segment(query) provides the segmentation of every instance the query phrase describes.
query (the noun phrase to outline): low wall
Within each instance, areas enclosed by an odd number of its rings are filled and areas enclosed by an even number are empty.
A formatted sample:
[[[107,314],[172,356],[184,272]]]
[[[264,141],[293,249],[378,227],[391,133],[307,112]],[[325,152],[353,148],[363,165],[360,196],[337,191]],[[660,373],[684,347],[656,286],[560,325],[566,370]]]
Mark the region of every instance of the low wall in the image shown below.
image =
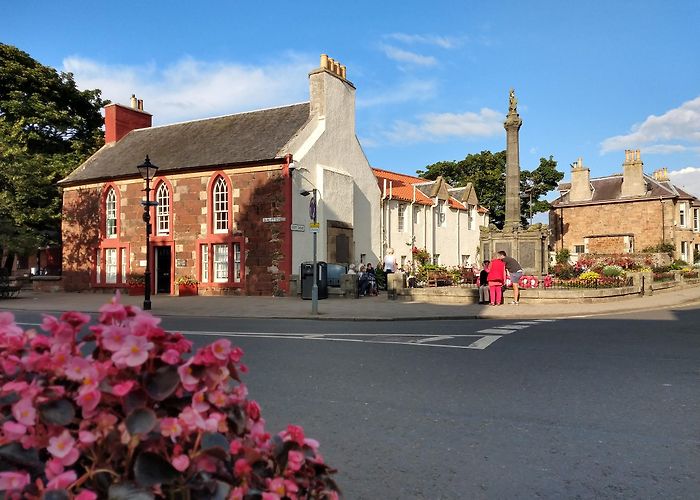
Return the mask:
[[[32,284],[32,290],[36,292],[45,292],[52,293],[63,292],[64,290],[62,278],[61,276],[34,276],[31,278]]]

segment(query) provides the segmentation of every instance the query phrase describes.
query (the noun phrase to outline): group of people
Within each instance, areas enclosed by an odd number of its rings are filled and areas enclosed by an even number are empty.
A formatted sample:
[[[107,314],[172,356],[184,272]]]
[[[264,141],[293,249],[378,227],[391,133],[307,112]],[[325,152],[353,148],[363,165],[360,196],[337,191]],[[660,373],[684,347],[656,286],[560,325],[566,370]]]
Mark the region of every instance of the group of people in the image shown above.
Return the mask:
[[[358,289],[360,296],[371,295],[378,295],[378,289],[375,269],[371,263],[359,265],[359,271],[354,264],[349,264],[348,274],[358,274]],[[384,259],[383,270],[385,274],[390,274],[396,272],[397,265],[393,249],[389,248]]]
[[[511,281],[513,289],[513,301],[510,303],[515,305],[519,304],[519,281],[523,274],[522,268],[517,260],[507,255],[505,251],[499,251],[494,256],[492,261],[485,260],[479,276],[479,304],[501,305],[503,302],[503,290],[505,286],[507,277]]]

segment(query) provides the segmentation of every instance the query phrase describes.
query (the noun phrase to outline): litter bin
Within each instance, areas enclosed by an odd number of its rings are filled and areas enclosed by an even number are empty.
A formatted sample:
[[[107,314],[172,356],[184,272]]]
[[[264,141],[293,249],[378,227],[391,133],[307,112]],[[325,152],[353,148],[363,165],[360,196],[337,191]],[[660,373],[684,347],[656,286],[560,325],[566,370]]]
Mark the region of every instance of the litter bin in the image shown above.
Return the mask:
[[[308,300],[312,300],[313,274],[313,262],[302,262],[300,270],[300,275],[302,299]],[[317,275],[318,299],[326,299],[328,296],[327,269],[327,262],[317,262]]]

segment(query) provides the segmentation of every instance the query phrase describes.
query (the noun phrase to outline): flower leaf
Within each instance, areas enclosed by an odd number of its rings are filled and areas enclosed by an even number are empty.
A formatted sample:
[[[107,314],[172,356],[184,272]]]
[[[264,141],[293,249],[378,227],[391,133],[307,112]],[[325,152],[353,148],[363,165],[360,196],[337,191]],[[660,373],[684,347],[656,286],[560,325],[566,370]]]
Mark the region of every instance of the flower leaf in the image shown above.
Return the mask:
[[[159,484],[171,484],[181,475],[170,463],[158,454],[150,452],[142,452],[136,459],[134,467],[134,475],[137,483],[144,487],[150,487]]]
[[[132,483],[117,483],[119,484],[114,484],[109,487],[108,496],[108,500],[154,500],[155,498],[152,492],[140,488]]]
[[[0,406],[4,406],[6,405],[13,404],[18,401],[20,400],[20,395],[16,392],[11,392],[11,393],[1,396],[0,397]]]
[[[147,407],[147,395],[144,391],[140,389],[136,389],[128,393],[124,398],[124,410],[126,414],[130,414],[132,412],[137,409]]]
[[[146,376],[144,385],[147,392],[150,397],[157,401],[163,401],[175,392],[180,381],[179,375],[175,366],[166,365],[159,368],[152,374]]]
[[[69,400],[65,399],[59,399],[40,405],[38,409],[41,420],[45,423],[61,426],[65,426],[71,423],[75,417],[75,408]]]
[[[224,434],[218,433],[204,433],[201,443],[201,452],[224,461],[229,458],[229,442]]]
[[[12,442],[0,447],[0,458],[8,461],[16,465],[35,468],[43,467],[42,462],[40,461],[38,452],[36,448],[25,449],[19,442]]]
[[[70,500],[70,496],[68,492],[64,489],[53,489],[45,491],[42,497],[42,500]]]
[[[131,412],[126,419],[126,426],[130,434],[134,435],[141,434],[146,434],[154,428],[157,422],[157,418],[154,411],[149,408],[139,408]]]

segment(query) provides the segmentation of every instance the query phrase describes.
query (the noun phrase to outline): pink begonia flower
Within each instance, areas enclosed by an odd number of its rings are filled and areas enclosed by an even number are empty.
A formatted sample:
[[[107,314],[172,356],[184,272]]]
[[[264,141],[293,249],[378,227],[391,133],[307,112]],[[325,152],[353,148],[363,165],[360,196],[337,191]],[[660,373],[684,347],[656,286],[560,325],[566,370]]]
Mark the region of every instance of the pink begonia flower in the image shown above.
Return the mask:
[[[77,477],[76,472],[72,470],[68,470],[57,476],[48,482],[47,489],[64,489],[76,481]]]
[[[275,493],[266,492],[262,492],[262,500],[280,500],[281,496]]]
[[[2,368],[5,373],[9,375],[14,374],[19,370],[21,365],[21,361],[19,357],[14,355],[10,355],[2,359],[1,362]]]
[[[243,446],[240,440],[236,439],[235,439],[230,442],[229,450],[232,455],[236,455],[242,450]]]
[[[23,424],[11,421],[7,421],[2,425],[2,429],[7,439],[14,441],[25,435],[27,431],[27,427]]]
[[[191,367],[192,363],[191,359],[177,369],[181,381],[186,390],[190,391],[195,390],[199,382],[197,378],[192,375],[192,371]]]
[[[231,342],[226,339],[221,339],[214,342],[211,346],[212,354],[218,359],[222,361],[226,361],[230,354],[231,350]]]
[[[206,402],[205,395],[205,391],[203,390],[195,393],[192,397],[192,406],[197,412],[202,413],[208,410],[211,406]]]
[[[131,380],[114,385],[112,389],[111,393],[119,397],[122,397],[128,394],[135,385],[135,381]]]
[[[34,408],[33,401],[29,398],[22,398],[12,406],[12,414],[17,422],[29,426],[33,426],[36,420],[36,409]]]
[[[240,486],[235,488],[231,491],[231,492],[228,498],[228,500],[242,500],[245,496],[247,491],[244,487]]]
[[[161,356],[161,360],[170,365],[174,365],[180,363],[180,354],[177,350],[173,349],[167,349]]]
[[[304,462],[304,455],[302,452],[291,450],[288,453],[287,467],[291,472],[295,472],[299,471]]]
[[[248,462],[245,458],[240,458],[235,461],[234,467],[234,474],[236,477],[243,478],[247,477],[251,472],[252,468]]]
[[[83,409],[83,412],[92,412],[96,408],[99,403],[101,399],[101,391],[97,390],[87,390],[89,391],[81,392],[76,399],[76,403]]]
[[[15,392],[20,393],[29,387],[29,383],[22,381],[9,381],[2,386],[2,392]]]
[[[207,400],[213,405],[220,408],[228,406],[228,397],[224,392],[219,390],[211,391],[206,393]]]
[[[190,406],[184,408],[182,412],[179,414],[179,418],[180,422],[184,424],[188,429],[196,429],[205,430],[206,426],[205,422],[201,415]]]
[[[27,473],[7,471],[3,472],[0,472],[0,491],[10,491],[21,490],[30,483],[30,475]]]
[[[84,489],[83,488],[74,498],[74,500],[97,500],[98,497],[97,494],[90,490]]]
[[[207,368],[206,373],[207,379],[215,385],[217,385],[227,381],[229,378],[230,373],[228,369],[224,366],[211,366]]]
[[[150,342],[144,337],[129,335],[126,340],[124,346],[118,351],[113,354],[111,359],[114,361],[117,366],[123,366],[134,367],[141,366],[148,358],[148,353],[154,346],[154,344]]]
[[[248,415],[253,421],[259,421],[261,414],[260,406],[256,401],[252,400],[247,403],[246,407],[246,411]]]
[[[52,341],[64,344],[67,343],[71,343],[75,338],[75,330],[70,324],[63,322],[52,316],[44,314],[41,326],[43,330],[50,334]]]
[[[265,430],[265,420],[261,418],[251,426],[250,431],[250,435],[259,445],[263,445],[268,440],[270,436]]]
[[[178,419],[175,418],[166,417],[161,419],[160,424],[161,434],[165,437],[171,437],[172,442],[175,442],[177,437],[180,436],[183,430]]]
[[[121,295],[118,289],[109,303],[101,306],[99,310],[100,314],[99,318],[99,322],[105,324],[118,324],[124,321],[128,315],[126,307],[119,303]]]
[[[92,374],[93,378],[96,378],[97,374],[95,369],[91,367],[92,360],[77,356],[69,358],[65,367],[65,373],[67,378],[74,381],[82,381],[88,373]]]
[[[304,445],[306,445],[310,447],[315,453],[318,451],[319,446],[320,446],[318,441],[314,439],[310,438],[305,438],[304,441]]]
[[[41,335],[37,335],[31,340],[30,345],[33,349],[37,350],[41,350],[50,349],[51,345],[50,341],[47,336]]]
[[[19,337],[23,335],[23,331],[15,322],[14,315],[9,312],[0,312],[0,336]]]
[[[244,402],[248,395],[247,387],[243,384],[240,384],[234,387],[229,395],[232,403],[236,404]]]
[[[284,495],[286,490],[285,485],[284,478],[280,477],[276,477],[272,479],[267,479],[267,489],[271,492],[276,494],[280,496]]]
[[[49,445],[47,449],[54,457],[63,458],[68,455],[75,445],[75,441],[68,430],[64,430],[63,433],[58,436],[51,437],[49,440]]]
[[[52,458],[46,462],[45,471],[46,476],[50,480],[54,478],[63,473],[65,469],[60,459],[56,458]]]
[[[90,315],[75,311],[69,311],[63,313],[60,318],[60,320],[72,326],[77,331],[84,325],[90,322]]]
[[[230,350],[229,357],[230,361],[235,362],[233,363],[238,363],[242,357],[244,353],[244,351],[239,347],[235,347]]]
[[[131,328],[132,334],[139,336],[143,336],[151,339],[153,335],[162,332],[162,329],[157,326],[161,323],[161,318],[156,317],[148,313],[138,313],[133,319],[131,323]]]
[[[173,458],[171,462],[174,468],[180,472],[186,471],[190,464],[190,458],[186,455],[180,455]]]
[[[84,430],[80,430],[79,433],[78,438],[80,443],[85,444],[90,444],[94,443],[97,439],[97,436],[92,432]]]
[[[289,424],[287,428],[286,434],[289,438],[289,440],[293,441],[300,445],[304,445],[304,437],[305,439],[303,428],[299,426]]]
[[[120,325],[107,325],[104,329],[100,338],[100,343],[103,348],[114,353],[123,347],[127,337],[129,334],[129,330],[127,327]]]

